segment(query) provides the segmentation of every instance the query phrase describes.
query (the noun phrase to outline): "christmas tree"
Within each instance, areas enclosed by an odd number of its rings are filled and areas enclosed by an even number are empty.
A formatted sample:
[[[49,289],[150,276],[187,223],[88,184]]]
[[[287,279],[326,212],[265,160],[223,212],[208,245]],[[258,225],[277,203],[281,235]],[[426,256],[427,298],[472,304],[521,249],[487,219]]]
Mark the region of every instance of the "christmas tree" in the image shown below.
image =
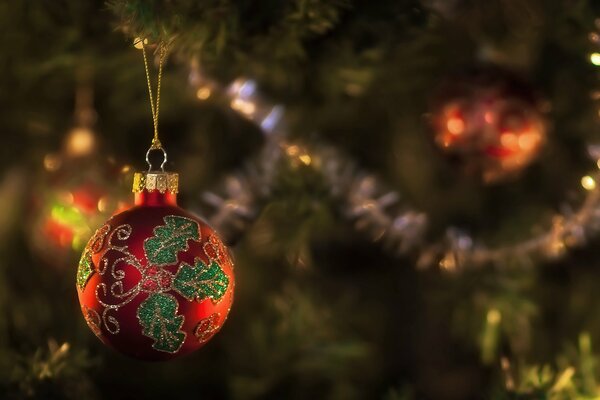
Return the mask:
[[[600,399],[600,318],[593,312],[600,301],[600,251],[600,142],[600,5],[593,1],[489,0],[382,0],[200,1],[187,0],[58,0],[50,2],[0,1],[0,97],[3,128],[0,185],[0,310],[0,397],[11,399],[126,399],[201,398],[212,399]],[[138,302],[127,323],[140,331],[140,340],[120,351],[108,348],[94,336],[124,335],[125,322],[93,310],[108,293],[122,299],[128,288],[95,283],[107,270],[95,249],[116,246],[107,237],[128,240],[137,227],[102,225],[112,215],[133,207],[132,174],[148,169],[144,158],[158,125],[161,145],[169,152],[165,168],[179,174],[178,204],[212,225],[229,250],[204,223],[187,214],[161,216],[135,251],[121,246],[118,260],[139,270]],[[152,345],[149,355],[175,353],[194,339],[199,351],[165,362],[144,362],[133,346]],[[188,327],[184,299],[196,305],[197,325]],[[150,171],[134,179],[148,190]],[[117,282],[125,277],[124,267],[110,272]],[[218,301],[235,297],[230,311]],[[157,70],[162,69],[160,91],[157,99]],[[228,251],[235,263],[235,296],[233,278]]]

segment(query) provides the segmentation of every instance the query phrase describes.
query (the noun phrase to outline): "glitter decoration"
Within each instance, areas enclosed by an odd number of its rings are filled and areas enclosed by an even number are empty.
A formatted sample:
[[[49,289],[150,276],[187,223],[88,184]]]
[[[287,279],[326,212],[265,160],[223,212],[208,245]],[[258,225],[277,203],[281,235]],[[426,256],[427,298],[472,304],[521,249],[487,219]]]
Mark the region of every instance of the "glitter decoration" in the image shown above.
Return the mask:
[[[203,249],[209,260],[214,261],[220,264],[223,264],[227,262],[227,252],[222,242],[214,235],[209,235],[207,242],[203,245]]]
[[[143,360],[166,361],[189,353],[200,348],[215,334],[225,321],[233,300],[234,277],[233,264],[228,251],[213,230],[201,220],[177,206],[174,193],[146,192],[136,193],[136,206],[115,215],[97,231],[89,242],[82,260],[82,279],[85,283],[85,272],[89,266],[95,277],[77,291],[83,316],[88,326],[103,343],[126,355]],[[212,323],[198,328],[199,321],[208,320],[214,313],[220,317],[211,319]],[[203,339],[201,341],[195,336],[197,330]],[[211,258],[206,254],[205,249],[209,251]],[[203,337],[200,332],[205,330]]]
[[[120,331],[120,321],[111,314],[116,312],[122,307],[134,300],[141,289],[141,285],[136,285],[133,289],[126,292],[123,291],[123,281],[129,276],[125,271],[117,272],[117,268],[120,262],[126,263],[139,271],[143,273],[144,270],[138,258],[132,253],[127,245],[123,246],[122,242],[127,241],[131,236],[133,229],[131,225],[127,224],[123,224],[118,226],[109,234],[100,256],[98,272],[101,277],[101,282],[95,287],[95,296],[96,300],[103,308],[101,315],[101,319],[107,331],[112,334],[118,334]],[[108,276],[113,277],[117,280],[110,285],[110,292],[107,285],[103,280]],[[110,262],[108,254],[120,254],[120,257],[114,262]],[[109,292],[112,298],[107,297]],[[120,243],[115,244],[115,240]]]
[[[205,343],[211,339],[214,334],[221,328],[218,322],[220,318],[220,313],[213,313],[208,317],[200,320],[194,330],[194,335],[200,343]]]
[[[196,300],[201,301],[209,297],[215,304],[222,298],[226,291],[229,284],[229,279],[219,264],[213,261],[208,266],[198,258],[196,258],[194,267],[183,262],[177,273],[173,285],[175,290],[177,291],[188,300]]]
[[[111,228],[109,224],[104,224],[101,228],[97,229],[93,236],[88,243],[87,248],[90,249],[93,254],[100,252],[104,243],[104,240]]]
[[[520,240],[494,246],[485,243],[484,239],[476,236],[467,236],[472,246],[459,245],[456,268],[448,268],[453,264],[445,257],[458,251],[447,237],[457,227],[445,226],[443,235],[432,235],[431,215],[407,201],[411,197],[391,189],[385,182],[359,166],[353,157],[330,144],[313,140],[306,153],[311,166],[323,176],[333,198],[339,199],[339,211],[358,230],[396,256],[416,253],[416,269],[437,268],[443,264],[446,271],[476,269],[492,264],[501,267],[519,260],[529,263],[532,258],[554,259],[565,254],[565,250],[583,245],[590,235],[600,233],[600,185],[594,185],[586,178],[582,183],[586,198],[576,207],[565,202],[559,209],[568,211],[553,215],[565,220],[566,229],[559,235],[566,237],[557,239],[554,224],[549,224],[544,228],[526,229],[537,234]],[[283,157],[290,156],[290,149],[298,149],[302,144],[289,137],[289,129],[284,108],[264,96],[254,82],[243,78],[236,79],[229,86],[221,86],[216,80],[202,74],[199,60],[192,59],[189,82],[195,92],[210,86],[211,96],[225,99],[239,115],[256,123],[261,129],[265,139],[263,147],[244,170],[228,175],[214,190],[204,191],[200,197],[212,210],[206,217],[227,241],[237,238],[245,232],[260,212],[261,207],[272,194],[278,171],[277,165]],[[547,115],[549,103],[535,94],[536,104],[524,104],[524,109],[509,107],[509,102],[495,104],[495,113],[482,115],[481,124],[510,128],[500,130],[500,146],[490,149],[483,157],[511,159],[520,158],[527,162],[534,162],[536,150],[544,142],[533,138],[541,128],[534,123],[530,133],[518,122],[538,121],[537,112]],[[469,130],[468,120],[450,111],[436,124],[448,132],[455,141]],[[589,141],[586,146],[593,165],[589,177],[600,183],[600,145]],[[521,157],[498,151],[500,147],[515,148]],[[519,165],[507,161],[505,165],[518,175]],[[491,183],[496,177],[502,182],[502,169],[499,174],[487,174]],[[593,42],[597,45],[600,32],[592,32]],[[596,90],[591,93],[593,100],[600,99],[600,91]],[[434,123],[438,114],[432,113],[428,119]],[[246,108],[250,103],[255,106],[250,114]],[[599,58],[595,55],[588,60],[593,64]],[[444,146],[444,137],[437,143]],[[467,232],[469,227],[458,227]],[[364,186],[363,181],[372,181]]]
[[[93,332],[96,336],[101,337],[102,333],[100,326],[101,326],[101,320],[100,316],[97,311],[88,307],[84,305],[82,307],[82,311],[85,320],[89,327]]]
[[[93,267],[91,253],[86,250],[82,256],[79,263],[78,267],[76,280],[78,288],[82,291],[85,287],[85,286],[93,272]]]
[[[144,251],[149,262],[155,265],[169,265],[177,262],[177,254],[188,249],[188,240],[200,241],[200,231],[198,223],[196,221],[183,217],[171,215],[164,217],[165,225],[154,228],[154,236],[145,240],[144,245]]]
[[[171,285],[173,281],[173,274],[166,270],[162,268],[152,265],[144,270],[142,274],[141,289],[148,292],[159,292],[171,290]]]
[[[155,340],[152,346],[155,350],[170,353],[177,353],[185,341],[186,335],[181,329],[185,319],[183,315],[177,315],[178,307],[178,303],[174,296],[164,293],[157,293],[149,296],[145,301],[141,303],[137,311],[137,317],[142,327],[142,334]]]
[[[178,174],[174,173],[167,173],[163,172],[159,173],[143,172],[139,172],[134,175],[134,180],[132,192],[137,193],[143,192],[145,190],[152,191],[157,190],[161,193],[169,192],[170,193],[178,193]]]

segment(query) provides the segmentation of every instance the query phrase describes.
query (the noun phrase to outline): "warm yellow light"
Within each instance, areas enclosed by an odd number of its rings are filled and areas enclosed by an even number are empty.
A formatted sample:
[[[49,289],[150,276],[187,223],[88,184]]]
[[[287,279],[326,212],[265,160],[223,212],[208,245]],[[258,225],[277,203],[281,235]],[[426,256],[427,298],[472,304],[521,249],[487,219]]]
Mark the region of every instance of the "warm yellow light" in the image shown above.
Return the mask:
[[[439,264],[442,269],[448,272],[453,272],[457,269],[458,265],[457,260],[454,254],[452,253],[448,253],[440,260]]]
[[[590,191],[595,189],[596,187],[596,183],[594,179],[590,176],[589,175],[587,176],[582,177],[581,182],[582,187],[587,190]]]
[[[205,100],[209,98],[211,95],[211,90],[209,87],[203,86],[198,89],[196,93],[197,98],[201,100]]]
[[[519,144],[519,139],[516,134],[515,134],[511,132],[504,132],[500,137],[500,139],[502,146],[507,148],[512,149],[516,148]]]
[[[135,48],[141,50],[143,47],[143,45],[147,45],[149,40],[145,39],[142,41],[142,39],[138,37],[136,37],[133,42]]]
[[[447,148],[453,143],[455,139],[453,135],[448,132],[444,132],[446,133],[441,134],[436,137],[436,140],[442,147]]]
[[[232,100],[230,104],[231,108],[235,110],[240,110],[243,106],[244,101],[238,98],[236,98]]]
[[[530,151],[536,148],[539,142],[539,137],[536,133],[528,132],[530,133],[525,133],[520,136],[518,140],[519,146],[522,150],[526,151]]]
[[[600,53],[596,52],[590,55],[590,59],[591,63],[597,66],[600,66]]]
[[[74,196],[71,192],[67,191],[62,192],[58,193],[58,197],[60,201],[66,204],[70,205],[74,203]]]
[[[241,111],[245,114],[249,115],[253,114],[255,110],[255,106],[254,103],[248,102],[246,102],[244,107]]]
[[[108,199],[107,197],[103,197],[98,200],[97,207],[98,211],[102,212],[106,212],[108,203]]]
[[[298,158],[303,164],[307,165],[307,166],[311,164],[312,159],[311,159],[310,155],[309,155],[305,153],[305,154],[300,155]]]
[[[488,324],[492,325],[496,325],[500,323],[501,319],[501,314],[499,310],[495,309],[492,309],[488,311],[486,319],[487,319]]]
[[[91,153],[95,145],[95,139],[94,135],[90,129],[82,127],[77,127],[72,130],[69,135],[67,139],[66,148],[67,153],[71,156],[82,156]]]
[[[551,390],[554,392],[559,392],[569,385],[573,384],[572,383],[572,379],[575,373],[575,368],[571,367],[567,367],[563,372],[556,381],[556,383],[552,386]]]
[[[124,165],[121,169],[121,173],[125,174],[131,171],[131,166],[129,165]]]
[[[242,112],[244,114],[248,115],[252,115],[255,111],[256,107],[254,103],[237,98],[231,101],[231,108],[238,111]]]
[[[59,169],[61,164],[61,161],[59,156],[55,154],[47,154],[44,158],[43,163],[46,170],[51,172],[55,171]]]
[[[447,128],[450,133],[454,135],[459,135],[463,133],[465,128],[465,126],[464,121],[460,118],[456,117],[452,117],[447,120]]]
[[[294,156],[298,155],[300,151],[300,148],[296,145],[289,145],[286,149],[286,151],[287,155],[291,157]]]

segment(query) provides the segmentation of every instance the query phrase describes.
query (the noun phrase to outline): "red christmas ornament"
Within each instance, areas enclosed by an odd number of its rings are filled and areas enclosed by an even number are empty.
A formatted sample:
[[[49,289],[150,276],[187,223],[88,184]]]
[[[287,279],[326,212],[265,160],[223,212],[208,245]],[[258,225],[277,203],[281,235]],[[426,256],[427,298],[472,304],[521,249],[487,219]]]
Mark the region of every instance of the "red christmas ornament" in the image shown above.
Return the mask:
[[[233,264],[226,248],[214,231],[202,220],[178,207],[176,201],[178,174],[164,172],[136,173],[134,178],[135,206],[109,219],[91,238],[82,255],[77,274],[77,287],[81,308],[85,319],[92,331],[106,344],[127,355],[144,360],[166,360],[187,354],[203,346],[224,324],[232,304],[234,283]]]
[[[530,88],[510,74],[495,68],[485,68],[454,77],[443,85],[433,107],[434,140],[437,146],[452,159],[456,160],[469,172],[480,176],[487,183],[499,181],[516,174],[534,161],[539,154],[546,137],[546,125],[540,105]]]

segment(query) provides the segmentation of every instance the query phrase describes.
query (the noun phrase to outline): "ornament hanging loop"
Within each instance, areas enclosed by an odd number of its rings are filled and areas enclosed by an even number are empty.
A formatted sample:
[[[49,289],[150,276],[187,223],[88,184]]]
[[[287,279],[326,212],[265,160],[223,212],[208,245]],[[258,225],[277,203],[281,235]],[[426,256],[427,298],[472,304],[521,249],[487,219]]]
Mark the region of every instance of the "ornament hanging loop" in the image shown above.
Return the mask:
[[[160,165],[160,169],[162,172],[166,172],[164,168],[167,162],[167,154],[163,147],[150,147],[147,152],[145,158],[148,165],[148,172],[152,172],[153,170],[152,163],[150,160],[150,155],[152,151],[157,150],[158,150],[162,152],[163,159]]]
[[[159,61],[159,67],[156,91],[156,99],[154,99],[146,51],[147,39],[138,38],[134,42],[134,46],[142,50],[146,75],[153,122],[154,133],[151,145],[146,154],[146,161],[149,166],[149,171],[152,171],[152,164],[149,159],[151,151],[156,150],[160,150],[163,155],[163,159],[160,168],[164,173],[164,167],[167,161],[167,154],[159,138],[158,131],[159,110],[162,73],[164,63],[167,53],[167,45],[160,41],[158,45]]]

